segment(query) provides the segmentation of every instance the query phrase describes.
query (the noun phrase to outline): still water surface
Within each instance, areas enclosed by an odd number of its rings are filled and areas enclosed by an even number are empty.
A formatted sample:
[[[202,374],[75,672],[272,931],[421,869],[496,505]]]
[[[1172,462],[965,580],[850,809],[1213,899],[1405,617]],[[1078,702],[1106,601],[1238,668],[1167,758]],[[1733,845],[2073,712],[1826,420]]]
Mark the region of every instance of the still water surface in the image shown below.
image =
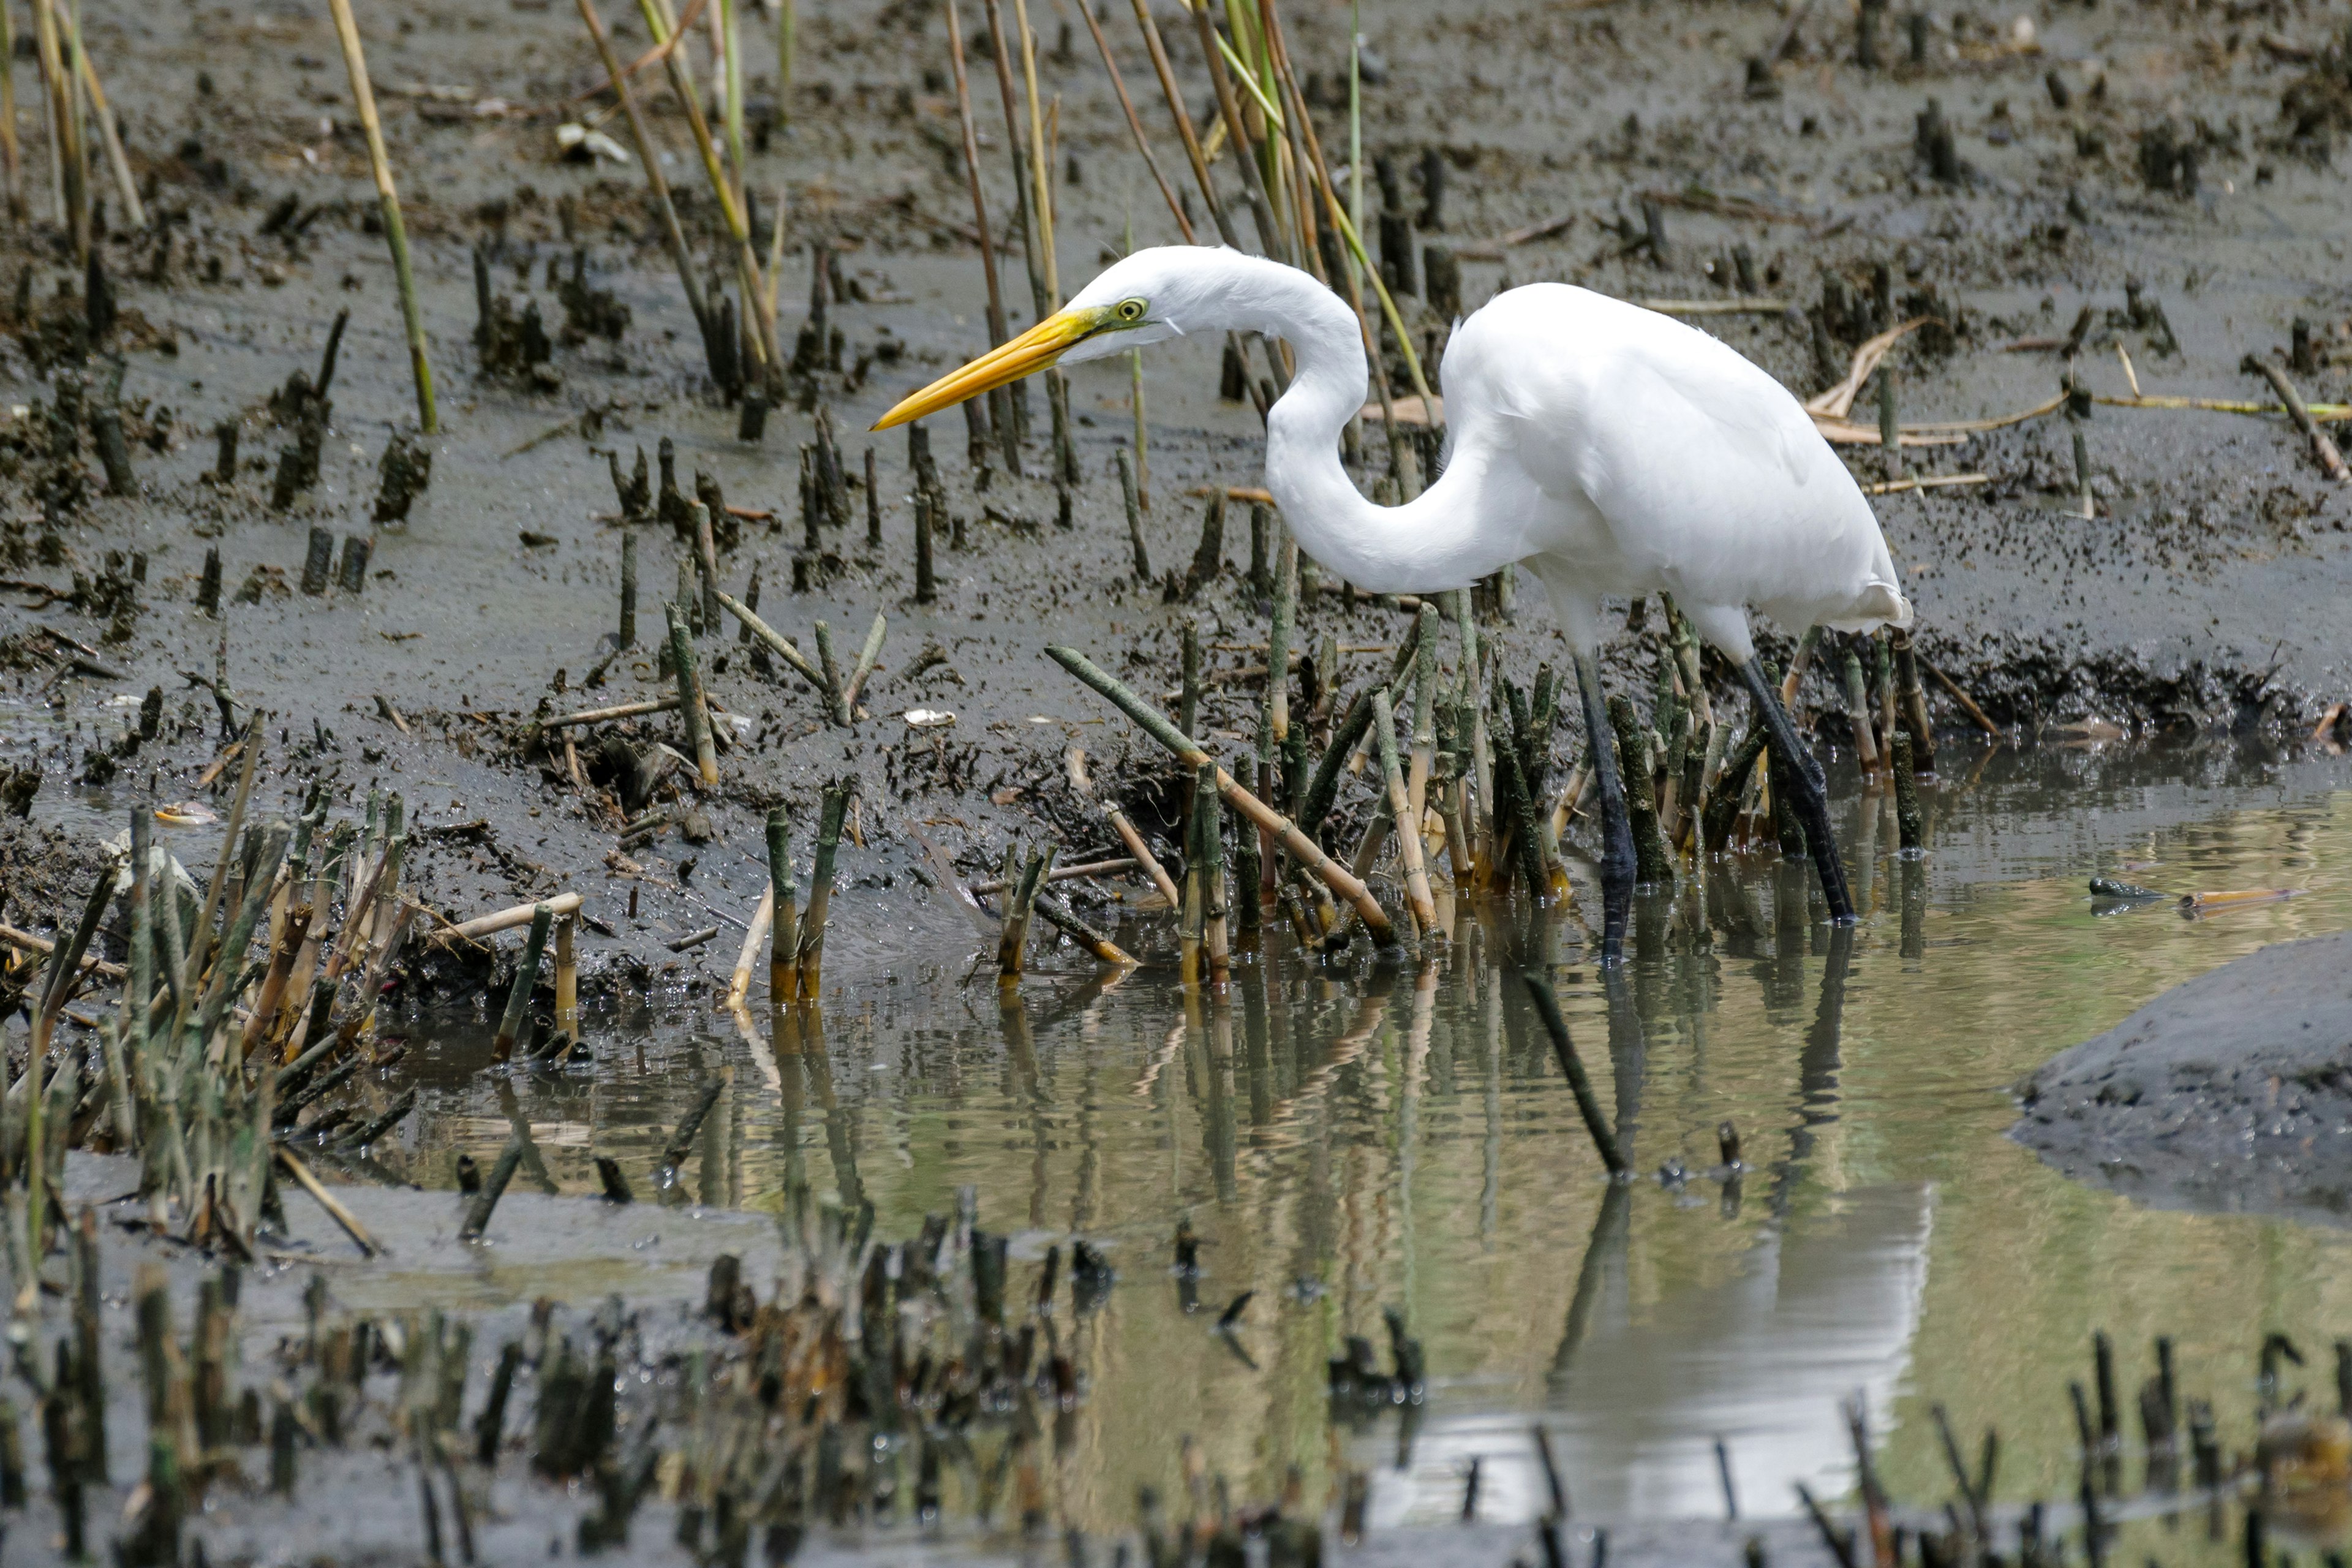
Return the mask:
[[[2076,1469],[2067,1383],[2089,1378],[2091,1332],[2115,1336],[2127,1410],[2160,1332],[2177,1341],[2185,1394],[2213,1400],[2228,1443],[2250,1439],[2255,1347],[2275,1329],[2310,1352],[2313,1397],[2333,1399],[2327,1344],[2352,1329],[2352,1236],[2252,1216],[2163,1213],[2064,1180],[2006,1139],[2015,1079],[2174,984],[2268,942],[2352,928],[2352,767],[2224,751],[2114,754],[2052,749],[1951,758],[1924,862],[1894,858],[1892,810],[1846,786],[1843,823],[1866,918],[1842,934],[1805,917],[1810,869],[1759,858],[1644,909],[1636,957],[1612,973],[1590,963],[1575,921],[1461,915],[1444,957],[1426,973],[1307,967],[1286,952],[1243,961],[1227,996],[1202,1000],[1150,970],[1107,984],[1066,946],[1005,997],[953,942],[856,963],[813,1017],[750,1023],[669,1001],[592,1019],[593,1071],[505,1078],[485,1074],[488,1025],[464,1017],[410,1021],[422,1109],[388,1160],[419,1181],[447,1184],[460,1151],[487,1163],[519,1126],[535,1147],[524,1180],[593,1191],[593,1153],[615,1155],[645,1192],[657,1152],[705,1074],[733,1075],[676,1199],[774,1209],[791,1183],[877,1207],[878,1237],[907,1237],[974,1184],[984,1226],[1013,1232],[1022,1279],[1073,1235],[1106,1248],[1120,1276],[1105,1309],[1075,1324],[1061,1317],[1091,1391],[1054,1477],[1063,1516],[1091,1530],[1127,1525],[1139,1482],[1179,1492],[1178,1438],[1190,1433],[1240,1497],[1271,1497],[1295,1463],[1318,1486],[1340,1462],[1372,1466],[1376,1520],[1454,1518],[1472,1457],[1482,1458],[1481,1517],[1527,1519],[1540,1508],[1528,1428],[1549,1426],[1580,1517],[1718,1517],[1720,1436],[1744,1513],[1790,1512],[1797,1482],[1839,1496],[1853,1479],[1840,1400],[1864,1397],[1890,1489],[1921,1502],[1949,1495],[1928,1408],[1944,1404],[1967,1444],[1997,1424],[2003,1499],[2071,1496]],[[1391,1306],[1427,1347],[1430,1394],[1413,1420],[1333,1426],[1325,1364],[1356,1334],[1382,1347]],[[1516,974],[1549,965],[1580,1048],[1644,1174],[1610,1185]],[[2179,891],[2282,886],[2302,896],[2193,921],[2167,907],[2103,912],[2084,889],[2094,873]],[[1712,1177],[1719,1123],[1736,1127],[1749,1170],[1735,1193]],[[1171,1276],[1171,1239],[1186,1219],[1204,1241],[1196,1291]],[[1254,1292],[1230,1337],[1211,1325],[1243,1291]]]

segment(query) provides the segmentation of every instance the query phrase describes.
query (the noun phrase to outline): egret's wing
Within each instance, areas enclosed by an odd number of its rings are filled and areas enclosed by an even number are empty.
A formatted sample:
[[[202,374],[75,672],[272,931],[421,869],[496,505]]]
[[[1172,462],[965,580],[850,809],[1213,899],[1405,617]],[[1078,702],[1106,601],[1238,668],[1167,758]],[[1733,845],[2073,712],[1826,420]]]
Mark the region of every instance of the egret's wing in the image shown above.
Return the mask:
[[[1517,289],[1465,326],[1447,357],[1449,405],[1460,426],[1477,419],[1496,448],[1497,466],[1517,467],[1551,504],[1549,515],[1530,534],[1528,553],[1552,552],[1592,574],[1599,591],[1620,592],[1663,582],[1694,602],[1730,605],[1834,601],[1864,588],[1885,556],[1875,521],[1854,482],[1794,397],[1768,374],[1715,338],[1657,313],[1563,285]]]

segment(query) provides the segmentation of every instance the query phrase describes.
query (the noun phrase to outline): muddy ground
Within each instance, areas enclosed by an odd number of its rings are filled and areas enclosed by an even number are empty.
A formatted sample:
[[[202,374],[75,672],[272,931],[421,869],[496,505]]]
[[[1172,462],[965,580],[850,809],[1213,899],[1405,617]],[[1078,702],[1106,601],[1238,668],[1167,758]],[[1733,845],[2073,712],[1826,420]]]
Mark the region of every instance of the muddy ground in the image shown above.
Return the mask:
[[[2066,1173],[2159,1206],[2284,1214],[2309,1222],[2343,1225],[2352,1214],[2352,1100],[2342,1055],[2352,1024],[2342,975],[2352,939],[2339,936],[2273,945],[2169,991],[2110,1030],[2058,1055],[2020,1087],[2022,1115],[2011,1135]]]
[[[434,482],[402,521],[372,522],[379,458],[415,416],[391,270],[325,5],[275,0],[257,9],[90,7],[87,27],[155,226],[131,233],[110,193],[101,249],[121,321],[81,362],[82,283],[51,216],[31,68],[18,71],[32,220],[0,240],[27,310],[0,352],[12,416],[1,751],[31,810],[0,842],[0,920],[47,930],[86,884],[89,849],[137,801],[226,797],[214,678],[273,717],[262,806],[285,811],[315,774],[354,808],[377,788],[406,797],[418,896],[458,917],[571,887],[592,894],[591,975],[686,984],[727,969],[761,877],[758,813],[782,800],[809,821],[821,781],[848,772],[862,781],[833,974],[846,983],[962,938],[960,916],[908,888],[919,826],[975,868],[1050,831],[1073,860],[1111,845],[1060,782],[1063,747],[1083,743],[1150,829],[1163,818],[1159,760],[1039,653],[1057,639],[1164,690],[1185,616],[1220,645],[1260,636],[1240,509],[1228,520],[1224,574],[1181,606],[1135,577],[1111,464],[1132,419],[1123,363],[1073,373],[1081,479],[1068,531],[1056,527],[1039,397],[1025,479],[975,483],[956,419],[931,422],[964,550],[942,552],[939,603],[914,605],[906,443],[876,439],[882,547],[865,547],[863,488],[793,593],[799,462],[814,415],[785,406],[748,443],[711,381],[632,168],[562,162],[555,132],[596,78],[579,19],[564,6],[413,6],[362,21],[412,235],[444,429],[430,440]],[[1846,9],[1693,4],[1445,7],[1367,5],[1366,148],[1392,160],[1418,240],[1467,250],[1566,217],[1555,235],[1464,263],[1465,309],[1508,283],[1561,278],[1628,297],[1732,297],[1735,247],[1748,247],[1762,293],[1812,311],[1703,319],[1801,393],[1816,391],[1879,316],[1933,311],[1949,329],[1908,339],[1895,362],[1905,419],[1979,419],[2046,402],[2069,367],[2061,351],[2005,349],[2082,328],[2072,374],[2093,394],[2124,393],[2123,347],[2148,394],[2260,396],[2241,359],[2283,350],[2295,317],[2315,322],[2307,398],[2343,395],[2345,218],[2336,154],[2347,80],[2332,6],[2016,5],[1940,8],[1880,21],[1882,68],[1864,70]],[[2346,691],[2351,504],[2281,418],[2095,405],[2086,423],[2044,416],[1909,459],[1990,484],[1884,498],[1880,514],[1921,615],[1920,646],[2001,724],[2298,731]],[[762,221],[787,212],[782,338],[804,321],[811,241],[839,254],[841,354],[796,389],[829,411],[855,477],[874,415],[982,344],[982,293],[936,5],[805,1],[787,122],[754,137]],[[593,743],[587,792],[521,741],[530,717],[661,693],[648,647],[682,552],[667,528],[641,526],[640,647],[612,658],[621,530],[602,448],[652,452],[664,437],[734,505],[777,513],[745,524],[720,574],[804,646],[820,618],[853,650],[877,608],[892,623],[861,723],[835,730],[794,678],[761,673],[728,624],[700,642],[713,698],[746,722],[707,798],[660,784],[683,823],[621,849],[624,812]],[[1039,66],[1059,105],[1060,264],[1070,288],[1123,245],[1175,238],[1082,27],[1048,7]],[[1258,417],[1220,396],[1213,345],[1158,348],[1147,364],[1153,574],[1192,560],[1206,485],[1255,482]],[[557,263],[628,309],[620,336],[561,342],[534,372],[490,374],[475,342],[474,247],[499,292],[563,338]],[[319,359],[339,310],[350,309],[316,487],[271,506],[285,428],[268,395]],[[112,494],[93,444],[51,455],[59,374],[101,383],[117,353],[135,484]],[[647,84],[667,164],[708,262],[722,254],[681,115]],[[1344,68],[1345,8],[1295,6],[1293,48],[1328,102]],[[374,539],[362,589],[299,592],[310,529]],[[1391,645],[1403,617],[1331,595],[1305,614],[1306,641]],[[1012,184],[991,69],[973,60],[985,184],[1001,235]],[[1520,673],[1560,653],[1548,608],[1525,591],[1499,636]],[[1131,20],[1107,27],[1171,176],[1179,169]],[[1235,686],[1213,696],[1202,728],[1231,743],[1248,732],[1253,695]],[[763,24],[750,26],[754,131],[776,112]],[[163,691],[161,733],[131,753],[119,737],[151,687]],[[103,581],[110,551],[146,556],[131,614]],[[2078,429],[2094,469],[2099,515],[2069,515]],[[1162,20],[1196,110],[1207,81],[1174,14]],[[209,481],[221,422],[238,425],[243,464],[229,483]],[[1933,163],[1916,132],[1930,99],[1951,131],[1951,159]],[[223,564],[222,616],[192,606],[208,547]],[[1651,653],[1627,637],[1613,667],[1646,696]],[[677,733],[659,719],[619,728],[640,751]],[[173,838],[192,866],[209,863],[215,829]],[[1444,195],[1432,216],[1418,172],[1434,149]],[[1340,682],[1360,683],[1384,656],[1346,655]],[[898,714],[951,710],[953,726],[916,731]],[[716,923],[719,938],[680,956],[667,943]],[[645,47],[642,25],[614,16],[624,52]],[[1874,449],[1846,448],[1864,479],[1882,477]],[[1648,197],[1666,243],[1643,245]]]

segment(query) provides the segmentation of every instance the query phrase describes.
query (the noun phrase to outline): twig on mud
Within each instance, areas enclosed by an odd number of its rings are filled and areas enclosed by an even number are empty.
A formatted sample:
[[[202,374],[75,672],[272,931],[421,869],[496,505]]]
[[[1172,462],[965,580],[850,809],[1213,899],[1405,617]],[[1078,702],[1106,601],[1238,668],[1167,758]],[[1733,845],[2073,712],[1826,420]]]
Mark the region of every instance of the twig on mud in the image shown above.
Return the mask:
[[[1910,476],[1900,479],[1873,482],[1861,487],[1865,495],[1882,495],[1918,489],[1970,486],[1990,483],[1991,476],[1984,473],[1968,473],[1953,475]]]
[[[1570,214],[1509,232],[1495,241],[1470,244],[1454,247],[1454,255],[1460,260],[1500,261],[1505,250],[1560,234],[1575,223],[1575,214]]]
[[[339,1226],[365,1257],[381,1255],[385,1249],[352,1211],[333,1195],[293,1152],[281,1145],[273,1150],[277,1161]]]
[[[1922,657],[1918,661],[1961,707],[1970,719],[1989,735],[1998,740],[2003,738],[2003,733],[1983,712],[1975,701],[1948,675]]]
[[[1687,300],[1684,299],[1643,298],[1629,301],[1647,310],[1663,314],[1690,316],[1759,314],[1777,315],[1786,313],[1791,307],[1788,300],[1764,299]]]
[[[1049,883],[1122,875],[1140,869],[1140,862],[1131,855],[1114,858],[1054,868],[1045,879]],[[1005,889],[1007,883],[1001,879],[970,885],[968,890],[976,896],[998,893]]]
[[[2242,371],[2260,374],[2269,381],[2294,421],[2308,440],[2312,452],[2331,480],[2340,483],[2352,482],[2352,473],[2332,439],[2318,428],[2294,385],[2280,368],[2250,353],[2242,362]]]
[[[1210,769],[1217,794],[1253,823],[1270,831],[1298,861],[1354,908],[1379,943],[1386,947],[1399,942],[1393,923],[1362,881],[1337,863],[1296,824],[1259,800],[1213,763],[1206,751],[1132,691],[1075,650],[1055,645],[1045,650],[1058,665],[1116,705],[1188,767]]]

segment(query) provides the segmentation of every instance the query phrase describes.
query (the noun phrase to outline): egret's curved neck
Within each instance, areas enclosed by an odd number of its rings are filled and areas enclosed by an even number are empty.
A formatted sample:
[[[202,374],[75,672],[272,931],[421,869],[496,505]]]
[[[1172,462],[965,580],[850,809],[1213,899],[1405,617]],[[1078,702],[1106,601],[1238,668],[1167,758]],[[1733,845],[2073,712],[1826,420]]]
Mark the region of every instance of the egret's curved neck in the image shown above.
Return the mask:
[[[1268,261],[1234,256],[1228,262],[1247,274],[1237,281],[1234,326],[1284,339],[1293,349],[1297,373],[1267,418],[1265,483],[1302,549],[1318,563],[1370,593],[1435,592],[1460,586],[1499,567],[1474,527],[1475,466],[1456,461],[1442,479],[1409,504],[1378,507],[1360,494],[1339,458],[1341,430],[1363,405],[1370,383],[1357,317],[1330,289],[1302,271]]]

